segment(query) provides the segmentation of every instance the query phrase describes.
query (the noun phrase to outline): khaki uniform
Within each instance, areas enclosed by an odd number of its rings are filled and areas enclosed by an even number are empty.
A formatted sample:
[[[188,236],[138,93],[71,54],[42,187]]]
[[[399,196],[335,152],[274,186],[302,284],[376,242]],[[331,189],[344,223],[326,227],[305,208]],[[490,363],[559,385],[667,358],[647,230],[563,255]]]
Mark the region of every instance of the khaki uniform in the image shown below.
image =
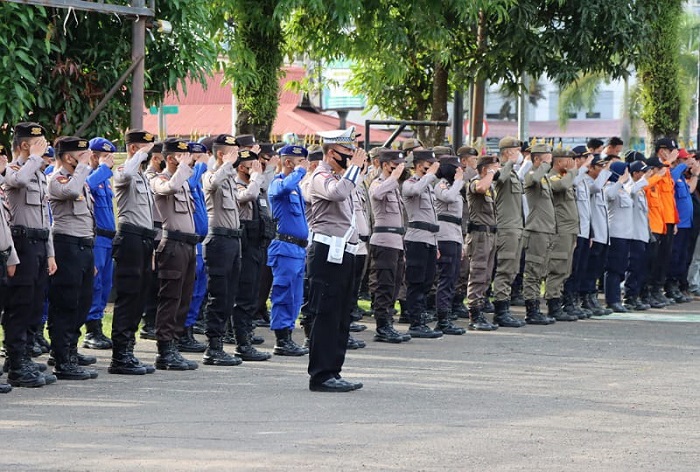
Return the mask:
[[[562,175],[551,171],[550,179],[554,205],[557,231],[550,257],[545,286],[545,300],[561,298],[564,284],[571,272],[573,253],[579,228],[579,220],[576,199],[576,191],[574,187],[574,181],[577,171],[574,169]]]
[[[467,237],[467,254],[470,264],[467,296],[469,308],[483,308],[485,294],[490,284],[496,256],[496,205],[493,185],[486,193],[482,194],[476,191],[476,185],[480,179],[476,177],[469,182],[467,193],[470,220]]]
[[[520,264],[522,248],[523,224],[523,204],[522,200],[523,190],[522,182],[513,168],[513,162],[507,161],[500,171],[499,178],[494,183],[496,194],[497,222],[498,229],[497,240],[497,258],[498,262],[493,282],[493,293],[495,301],[510,301],[512,284],[520,269]]]
[[[530,211],[525,226],[523,249],[525,253],[525,263],[523,293],[525,300],[538,300],[540,295],[540,284],[547,274],[550,256],[553,248],[556,234],[556,226],[555,213],[553,204],[551,183],[547,173],[551,166],[543,162],[539,167],[530,171],[525,177],[525,193]]]
[[[469,181],[476,176],[476,170],[467,167],[464,171],[463,179],[465,183],[460,192],[460,196],[462,200],[462,235],[463,247],[466,247],[466,241],[469,218],[469,208],[467,196],[467,189]],[[459,304],[462,304],[464,297],[466,297],[469,272],[469,259],[465,254],[461,260],[459,277],[455,293],[455,302],[459,299]],[[453,310],[455,307],[455,303],[453,303]]]

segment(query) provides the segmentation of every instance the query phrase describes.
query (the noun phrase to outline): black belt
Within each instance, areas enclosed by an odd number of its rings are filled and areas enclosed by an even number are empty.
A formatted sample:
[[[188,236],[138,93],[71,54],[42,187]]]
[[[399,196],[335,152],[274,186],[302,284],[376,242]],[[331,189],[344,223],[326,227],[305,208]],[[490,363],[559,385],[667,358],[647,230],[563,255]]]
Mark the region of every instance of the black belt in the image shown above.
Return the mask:
[[[209,229],[209,234],[217,236],[221,236],[231,238],[241,238],[243,235],[243,229],[232,229],[221,227],[215,227]]]
[[[408,222],[408,227],[413,228],[424,230],[433,233],[439,232],[439,225],[420,221]]]
[[[200,236],[196,234],[182,232],[178,231],[163,230],[163,238],[171,241],[182,242],[188,244],[194,245],[200,242]]]
[[[462,218],[450,215],[441,214],[437,216],[438,221],[443,221],[448,222],[461,226],[462,224]]]
[[[11,227],[11,232],[12,236],[21,236],[25,237],[29,239],[36,240],[47,241],[49,237],[49,229],[40,229],[30,228],[23,226],[16,225]]]
[[[53,233],[53,242],[64,242],[84,247],[94,247],[94,238],[90,237],[78,237],[57,233]]]
[[[469,233],[474,232],[485,232],[496,233],[497,231],[497,226],[480,225],[469,223],[467,228],[467,232]]]
[[[359,236],[359,240],[363,242],[368,242],[370,240],[370,236],[360,235]]]
[[[306,239],[298,238],[290,235],[277,233],[275,239],[285,242],[291,243],[303,248],[306,248],[308,244],[308,240]]]
[[[156,221],[154,221],[154,227],[158,229],[162,229],[162,222]]]
[[[389,233],[401,235],[405,234],[405,228],[401,227],[379,226],[375,226],[373,229],[373,233]]]
[[[121,223],[119,227],[119,232],[137,235],[143,237],[153,240],[157,234],[156,230],[135,225],[128,223]]]
[[[95,228],[95,234],[98,236],[106,237],[107,238],[112,239],[116,236],[116,231],[99,228]]]

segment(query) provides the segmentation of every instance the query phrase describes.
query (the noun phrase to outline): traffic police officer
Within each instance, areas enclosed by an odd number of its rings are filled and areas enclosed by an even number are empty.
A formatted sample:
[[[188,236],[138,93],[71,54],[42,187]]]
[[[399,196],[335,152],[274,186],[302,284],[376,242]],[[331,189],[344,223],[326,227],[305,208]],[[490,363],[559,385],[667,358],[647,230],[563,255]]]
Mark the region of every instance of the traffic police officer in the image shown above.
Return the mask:
[[[117,151],[113,143],[102,137],[97,137],[89,140],[89,147],[91,152],[90,163],[92,170],[86,181],[94,202],[95,234],[95,245],[93,251],[96,272],[94,277],[92,303],[86,320],[86,332],[82,346],[91,349],[112,349],[112,343],[110,339],[102,333],[102,320],[112,287],[113,266],[112,251],[112,240],[116,234],[113,201],[113,193],[110,181],[114,164],[113,153]]]
[[[314,234],[309,256],[309,308],[315,317],[311,333],[308,372],[310,376],[309,387],[311,391],[342,392],[356,390],[362,387],[362,383],[345,381],[340,375],[346,354],[352,307],[352,293],[355,259],[354,254],[358,237],[355,228],[353,201],[351,195],[361,176],[361,169],[366,159],[364,150],[355,148],[354,126],[346,130],[319,133],[324,139],[324,159],[312,175],[309,190],[312,206],[311,228]]]
[[[410,312],[410,326],[408,332],[414,338],[437,338],[442,336],[442,332],[433,330],[426,325],[426,296],[434,280],[436,268],[437,250],[436,234],[439,230],[435,208],[435,201],[433,185],[437,180],[436,174],[439,166],[433,151],[420,151],[414,150],[412,154],[415,169],[414,175],[402,184],[402,196],[408,219],[408,227],[404,238],[406,250],[406,302]]]
[[[177,348],[176,339],[183,335],[185,322],[194,285],[196,262],[195,246],[199,241],[199,237],[195,232],[193,215],[194,209],[187,179],[193,174],[193,157],[188,151],[188,141],[170,138],[163,142],[163,155],[166,160],[166,170],[150,182],[155,198],[155,203],[163,220],[163,237],[157,249],[157,267],[159,280],[158,307],[156,315],[156,334],[158,350],[154,367],[163,370],[193,370],[198,367],[196,362],[183,359]]]
[[[95,268],[93,255],[94,231],[93,203],[86,180],[91,170],[89,165],[90,153],[88,140],[73,136],[59,138],[56,143],[57,162],[61,165],[48,179],[48,194],[53,217],[52,229],[57,268],[52,277],[49,288],[49,316],[48,321],[52,355],[55,360],[54,373],[58,379],[83,380],[97,377],[97,371],[82,368],[78,365],[77,344],[81,327],[85,320],[91,306],[94,272]]]

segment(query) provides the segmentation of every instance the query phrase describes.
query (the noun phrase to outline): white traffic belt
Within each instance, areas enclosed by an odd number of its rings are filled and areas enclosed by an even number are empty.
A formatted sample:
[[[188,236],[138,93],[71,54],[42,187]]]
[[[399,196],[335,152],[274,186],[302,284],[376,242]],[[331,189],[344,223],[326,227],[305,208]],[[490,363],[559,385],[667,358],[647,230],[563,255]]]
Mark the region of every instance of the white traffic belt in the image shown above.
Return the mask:
[[[331,237],[326,235],[314,233],[313,236],[313,241],[319,242],[328,246],[332,245],[331,244]],[[350,253],[348,254],[356,255],[359,249],[360,244],[345,243],[345,252]]]

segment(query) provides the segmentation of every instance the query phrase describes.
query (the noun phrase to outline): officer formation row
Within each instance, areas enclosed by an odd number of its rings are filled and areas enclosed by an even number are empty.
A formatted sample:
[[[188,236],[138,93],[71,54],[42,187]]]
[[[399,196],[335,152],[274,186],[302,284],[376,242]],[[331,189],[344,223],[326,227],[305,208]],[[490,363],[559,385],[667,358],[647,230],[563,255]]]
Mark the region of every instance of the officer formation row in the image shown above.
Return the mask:
[[[613,137],[606,147],[592,139],[588,149],[561,150],[538,144],[528,148],[512,137],[500,140],[500,156],[482,156],[471,147],[425,149],[415,140],[407,140],[400,151],[378,148],[371,151],[372,163],[357,146],[353,129],[319,133],[325,144],[311,153],[302,146],[287,145],[275,152],[271,145],[257,144],[253,136],[218,135],[197,144],[172,138],[156,144],[154,134],[134,129],[125,135],[127,159],[114,169],[114,144],[103,138],[61,137],[55,141],[55,169],[43,127],[36,123],[19,123],[15,128],[11,165],[3,158],[5,188],[0,260],[5,271],[2,322],[5,333],[6,369],[12,386],[37,387],[60,379],[83,380],[97,377],[97,371],[86,367],[97,360],[76,350],[81,328],[86,325],[85,347],[112,348],[109,374],[142,375],[161,370],[195,370],[198,363],[185,359],[179,352],[204,351],[203,364],[232,365],[271,358],[253,347],[254,316],[271,295],[270,325],[276,336],[275,355],[309,355],[309,389],[316,391],[350,391],[363,387],[340,376],[347,348],[365,347],[349,335],[361,281],[367,274],[376,326],[375,341],[402,343],[412,339],[465,334],[453,321],[463,310],[466,293],[470,331],[569,321],[631,309],[646,309],[645,298],[656,307],[669,303],[661,288],[676,301],[686,300],[678,285],[687,279],[688,254],[683,255],[684,274],[666,274],[676,235],[681,234],[683,193],[690,199],[700,166],[680,159],[675,141],[659,139],[655,156],[649,159],[637,153],[628,153],[629,164],[619,158],[623,142]],[[133,355],[140,318],[151,304],[158,350],[154,365],[144,364]],[[30,359],[36,340],[42,338],[44,320],[49,322],[51,374]],[[510,314],[511,288],[521,271],[527,313],[524,321]],[[113,283],[116,294],[111,340],[102,333],[101,320]],[[397,299],[409,330],[402,334],[392,327]],[[201,310],[208,344],[197,343],[192,331]],[[299,311],[307,340],[302,347],[291,336]],[[603,278],[608,309],[598,304],[596,283]],[[233,331],[235,355],[223,351],[227,330]],[[434,300],[438,324],[430,328],[429,299]],[[540,312],[540,290],[544,281],[548,314]],[[493,297],[493,323],[483,315]],[[621,303],[620,284],[625,281],[625,305]],[[111,200],[116,193],[118,228]],[[42,319],[47,292],[49,309]]]

